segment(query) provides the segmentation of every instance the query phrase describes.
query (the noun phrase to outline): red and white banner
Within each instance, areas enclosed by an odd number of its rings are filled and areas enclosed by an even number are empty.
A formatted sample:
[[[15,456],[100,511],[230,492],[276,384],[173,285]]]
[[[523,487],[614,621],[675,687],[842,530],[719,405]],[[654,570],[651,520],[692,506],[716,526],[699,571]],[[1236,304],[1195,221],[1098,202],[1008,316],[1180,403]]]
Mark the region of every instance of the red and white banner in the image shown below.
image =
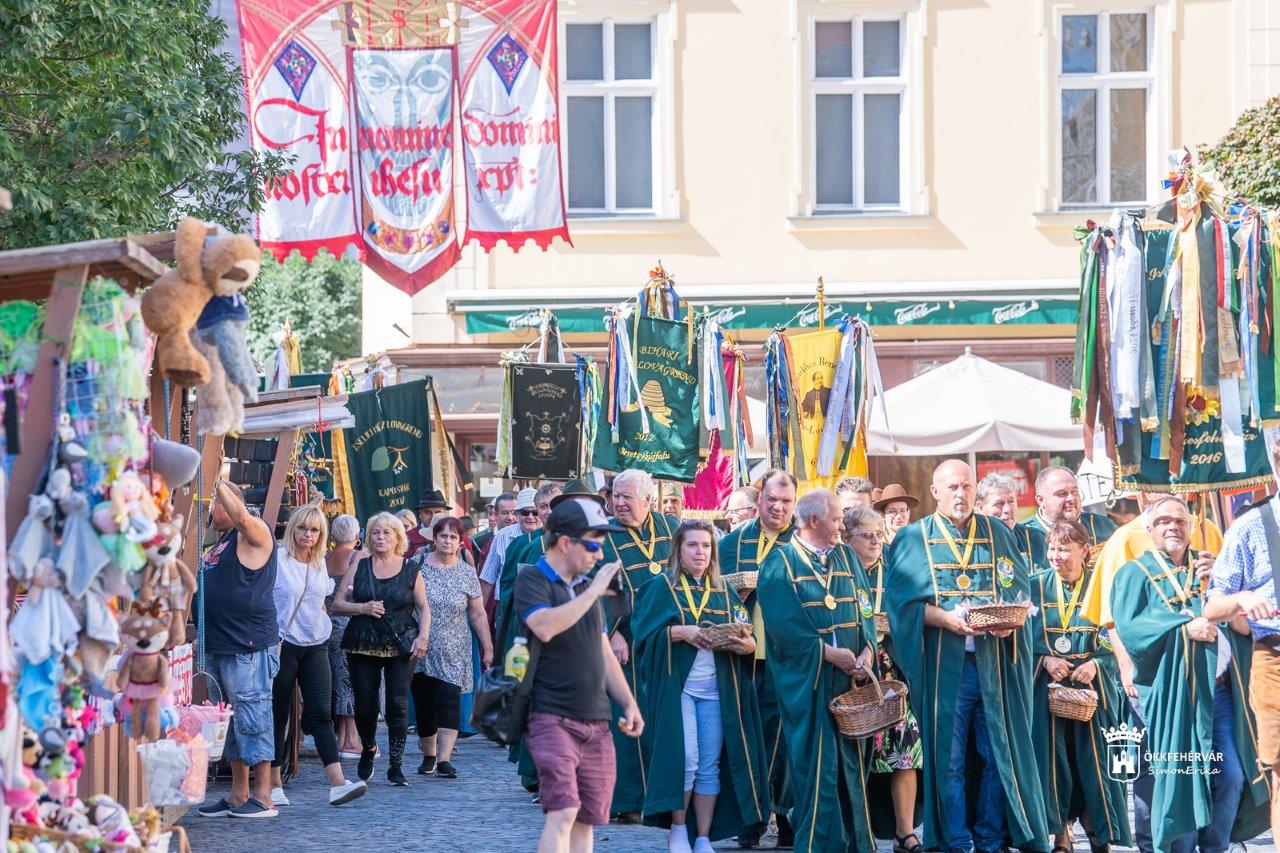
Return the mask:
[[[308,258],[324,247],[336,255],[355,243],[362,260],[392,284],[412,295],[438,278],[459,259],[456,206],[466,209],[464,243],[476,239],[486,251],[504,239],[516,251],[530,238],[544,250],[557,235],[568,241],[560,157],[555,0],[238,0],[251,145],[294,156],[290,173],[266,185],[267,204],[257,223],[262,247],[284,255],[296,248]],[[455,195],[455,146],[462,139],[461,191]]]

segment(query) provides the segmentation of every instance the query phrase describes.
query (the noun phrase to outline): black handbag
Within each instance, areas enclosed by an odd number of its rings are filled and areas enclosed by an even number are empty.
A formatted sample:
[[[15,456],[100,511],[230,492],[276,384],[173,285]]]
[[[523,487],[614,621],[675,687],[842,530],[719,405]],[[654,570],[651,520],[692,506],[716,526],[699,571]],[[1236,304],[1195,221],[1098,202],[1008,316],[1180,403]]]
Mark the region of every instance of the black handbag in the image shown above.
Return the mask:
[[[536,638],[531,641],[530,656],[523,680],[506,675],[502,664],[496,664],[481,674],[474,688],[470,726],[492,741],[504,747],[520,741],[526,727],[535,672],[542,645]]]

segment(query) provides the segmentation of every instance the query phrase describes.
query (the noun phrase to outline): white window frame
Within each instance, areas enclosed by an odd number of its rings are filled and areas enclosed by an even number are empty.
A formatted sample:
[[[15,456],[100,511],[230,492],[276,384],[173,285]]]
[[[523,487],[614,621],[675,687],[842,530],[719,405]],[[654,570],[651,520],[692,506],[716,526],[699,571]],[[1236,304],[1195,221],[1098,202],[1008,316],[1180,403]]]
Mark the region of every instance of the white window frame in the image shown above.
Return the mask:
[[[566,32],[569,25],[602,24],[604,34],[603,57],[605,81],[579,81],[567,79],[567,53],[560,60],[560,107],[564,132],[563,149],[567,215],[571,221],[621,221],[671,218],[678,209],[673,170],[675,161],[673,135],[673,10],[674,0],[632,0],[628,2],[602,3],[580,1],[561,4],[559,19],[560,44],[567,50]],[[615,119],[614,104],[617,97],[646,96],[652,99],[651,124],[651,206],[646,208],[619,208],[616,201]],[[567,106],[569,97],[602,97],[604,101],[604,208],[568,208],[568,159],[572,156],[568,132]],[[651,28],[651,76],[648,81],[614,80],[613,27],[620,24],[649,24]]]
[[[1172,81],[1173,19],[1168,0],[1130,0],[1120,7],[1112,0],[1043,0],[1040,8],[1047,82],[1042,113],[1046,155],[1043,166],[1046,173],[1042,186],[1041,210],[1067,212],[1147,205],[1154,200],[1165,153],[1172,145]],[[1146,159],[1146,199],[1111,199],[1110,191],[1110,94],[1111,90],[1144,88],[1147,93]],[[1065,203],[1062,170],[1062,92],[1073,88],[1097,91],[1095,122],[1097,133],[1096,160],[1097,201]],[[1147,14],[1148,60],[1145,72],[1110,72],[1110,15],[1138,13]],[[1072,15],[1098,15],[1097,72],[1093,73],[1062,73],[1063,18]]]
[[[928,0],[792,0],[793,28],[797,43],[795,62],[800,119],[795,143],[796,183],[793,194],[793,218],[824,219],[843,216],[856,217],[919,215],[928,213],[929,189],[925,186],[924,43],[927,36],[925,6]],[[848,94],[854,96],[852,164],[854,190],[852,206],[817,203],[816,105],[819,94]],[[867,94],[897,94],[901,96],[899,134],[899,203],[865,203],[864,161],[863,96]],[[900,64],[898,77],[861,78],[863,53],[863,24],[880,21],[899,21]],[[816,31],[818,23],[853,23],[853,78],[817,78]]]

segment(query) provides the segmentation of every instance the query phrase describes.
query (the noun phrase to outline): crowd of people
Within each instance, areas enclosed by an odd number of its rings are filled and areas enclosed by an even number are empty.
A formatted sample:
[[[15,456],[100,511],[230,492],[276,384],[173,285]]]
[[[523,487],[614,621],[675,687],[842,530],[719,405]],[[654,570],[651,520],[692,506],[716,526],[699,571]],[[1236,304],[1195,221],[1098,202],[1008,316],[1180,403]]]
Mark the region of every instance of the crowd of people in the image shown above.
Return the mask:
[[[663,827],[668,850],[707,852],[721,838],[751,849],[770,831],[778,848],[873,851],[878,839],[892,839],[893,851],[1071,851],[1081,832],[1094,852],[1116,845],[1163,851],[1219,853],[1280,821],[1272,770],[1280,761],[1280,632],[1273,565],[1280,565],[1280,531],[1273,500],[1242,514],[1225,534],[1181,496],[1142,493],[1103,512],[1084,508],[1074,474],[1048,466],[1034,480],[1036,512],[1019,523],[1017,483],[997,473],[978,480],[967,463],[949,459],[932,472],[932,514],[902,486],[846,477],[832,489],[800,490],[793,475],[778,469],[729,495],[720,525],[678,518],[683,504],[641,470],[622,471],[597,490],[582,482],[548,483],[493,498],[484,530],[475,535],[432,493],[409,522],[382,512],[360,526],[350,515],[327,521],[314,506],[295,511],[278,546],[229,485],[218,485],[212,523],[223,535],[205,556],[207,652],[220,687],[237,709],[226,750],[234,768],[232,791],[203,814],[267,818],[288,802],[279,773],[296,690],[330,784],[330,802],[338,806],[364,794],[375,769],[379,716],[387,728],[386,779],[401,786],[409,723],[415,726],[422,773],[455,779],[453,751],[478,671],[527,646],[528,718],[508,757],[546,815],[539,850],[589,851],[594,827],[613,821]],[[907,687],[907,710],[895,724],[866,738],[845,737],[831,711],[832,700],[871,679]],[[1023,619],[989,628],[974,616],[993,603],[1022,609]],[[1096,703],[1087,720],[1054,709],[1067,701]],[[355,782],[343,777],[343,759],[357,758]]]

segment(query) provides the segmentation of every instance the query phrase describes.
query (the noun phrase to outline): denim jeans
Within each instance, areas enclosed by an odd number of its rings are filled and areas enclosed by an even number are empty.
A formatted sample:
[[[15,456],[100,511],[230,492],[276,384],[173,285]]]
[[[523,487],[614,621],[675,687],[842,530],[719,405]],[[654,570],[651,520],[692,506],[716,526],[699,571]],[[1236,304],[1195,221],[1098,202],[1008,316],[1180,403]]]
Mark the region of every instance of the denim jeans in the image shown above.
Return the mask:
[[[1004,845],[1006,804],[1001,780],[992,750],[983,707],[979,676],[975,659],[966,655],[956,701],[949,770],[949,778],[945,801],[947,848],[953,851],[968,851],[974,844],[979,850],[990,851],[998,850]],[[965,759],[971,728],[977,751],[983,763],[976,807],[976,818],[972,829],[966,823]]]
[[[1171,849],[1172,853],[1190,853],[1198,843],[1201,853],[1222,853],[1230,846],[1230,833],[1236,817],[1245,782],[1244,770],[1234,741],[1233,724],[1234,704],[1230,683],[1217,685],[1214,696],[1212,749],[1223,758],[1213,763],[1211,783],[1211,819],[1209,825],[1176,840]]]
[[[681,696],[685,759],[684,790],[705,795],[715,795],[720,793],[719,763],[723,742],[723,737],[719,698],[703,698],[684,692]]]
[[[251,766],[273,760],[275,756],[275,743],[273,727],[272,694],[273,682],[280,669],[280,644],[246,654],[206,654],[206,665],[222,691],[222,699],[234,708],[224,748],[224,757],[229,761],[239,761]]]

